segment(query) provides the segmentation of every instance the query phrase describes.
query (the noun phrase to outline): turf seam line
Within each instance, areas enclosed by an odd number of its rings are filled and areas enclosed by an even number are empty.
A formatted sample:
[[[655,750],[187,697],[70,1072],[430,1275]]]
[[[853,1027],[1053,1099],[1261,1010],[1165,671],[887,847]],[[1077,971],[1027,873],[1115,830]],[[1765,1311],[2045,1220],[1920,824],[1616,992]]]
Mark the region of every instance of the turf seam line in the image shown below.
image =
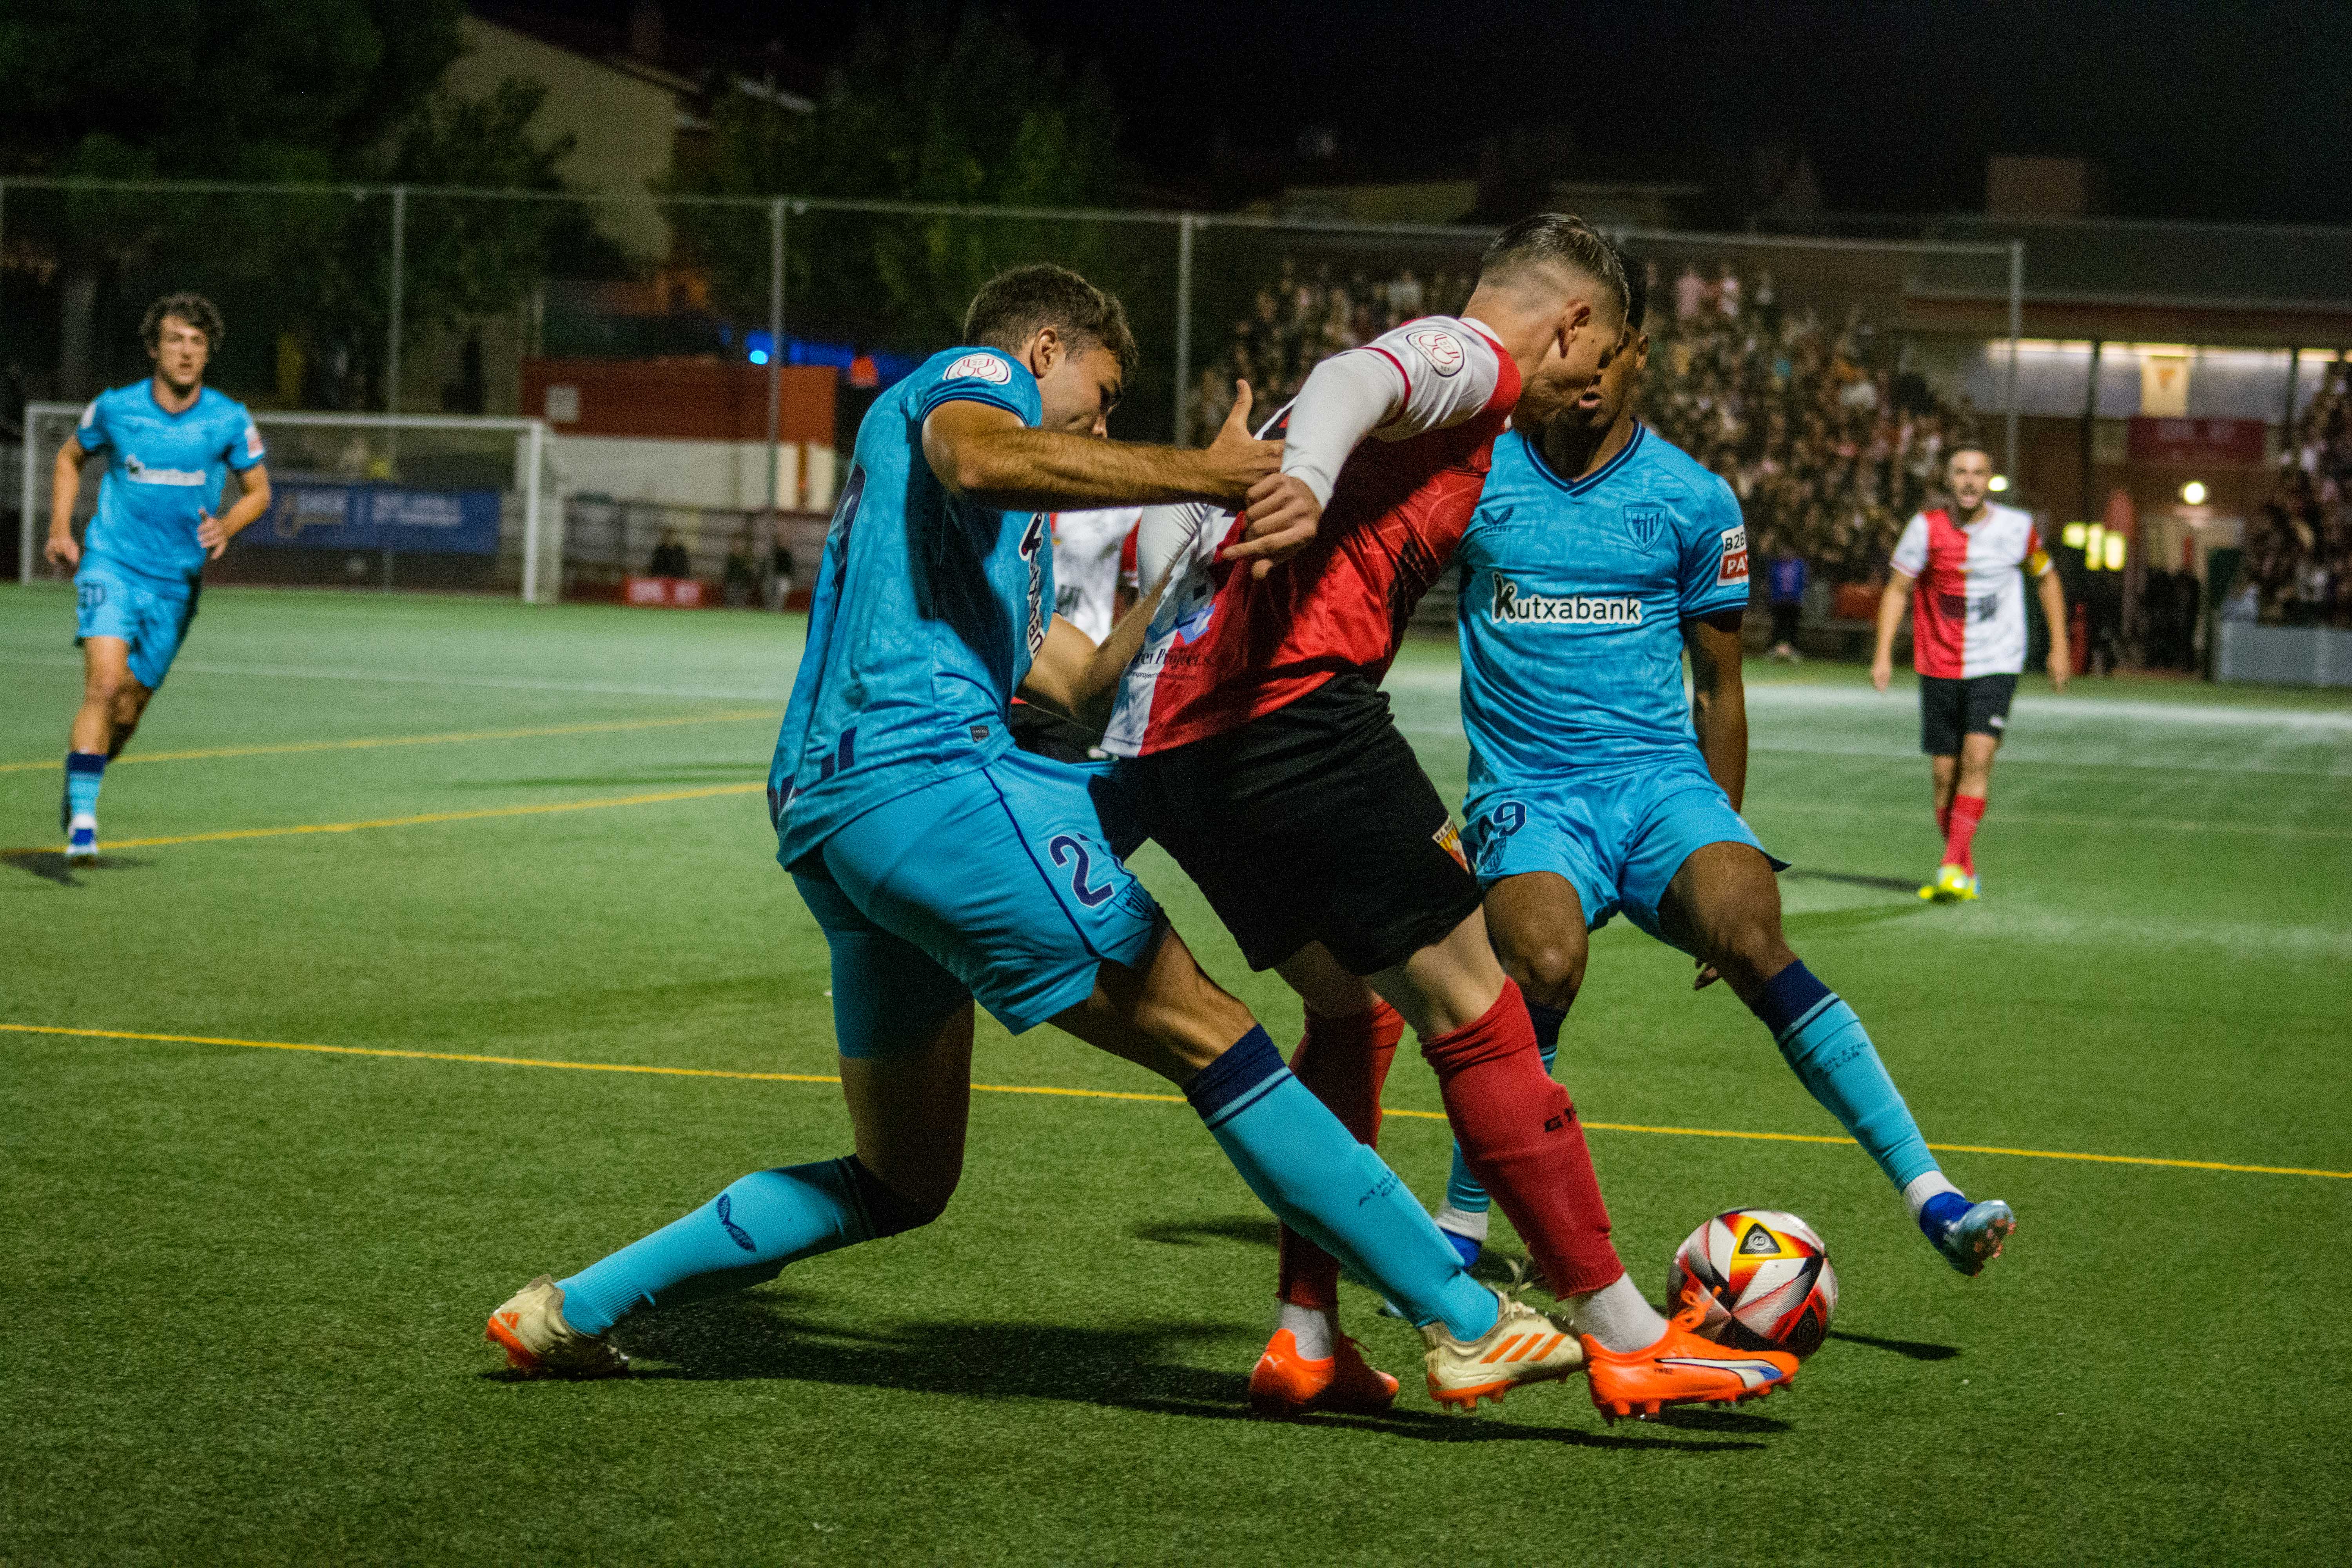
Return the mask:
[[[692,716],[380,737],[133,753],[114,759],[109,766],[373,749],[392,747],[540,738],[660,729],[778,718],[777,710],[761,707]],[[58,769],[59,763],[52,759],[0,763],[0,773]]]
[[[764,790],[765,784],[747,783],[593,799],[422,814],[403,817],[327,824],[295,825],[216,831],[189,835],[108,840],[108,850],[303,835],[352,833],[364,830],[561,813],[753,794]],[[33,847],[0,850],[0,858],[54,853],[55,847]]]
[[[838,1076],[686,1068],[642,1064],[589,1062],[383,1047],[368,1047],[146,1032],[0,1023],[0,1033],[220,1046],[303,1053],[655,1076],[749,1081],[837,1084]],[[1930,1142],[1932,1151],[2166,1168],[2352,1180],[2352,1172],[2154,1157]],[[1586,1121],[1588,1130],[1644,1134],[1848,1146],[1851,1139],[1823,1135],[1622,1123]],[[1187,1104],[1181,1095],[1034,1085],[971,1083],[973,1091],[1108,1100]],[[1385,1116],[1444,1121],[1444,1112],[1383,1107]]]

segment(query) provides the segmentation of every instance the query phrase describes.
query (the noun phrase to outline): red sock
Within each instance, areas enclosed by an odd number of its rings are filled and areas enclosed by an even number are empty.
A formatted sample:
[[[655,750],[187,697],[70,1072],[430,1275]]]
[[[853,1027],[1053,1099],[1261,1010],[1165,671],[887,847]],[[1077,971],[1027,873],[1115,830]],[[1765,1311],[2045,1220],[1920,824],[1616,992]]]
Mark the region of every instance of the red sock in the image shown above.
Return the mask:
[[[1955,795],[1951,804],[1944,863],[1959,865],[1969,874],[1973,875],[1972,838],[1986,809],[1986,797]]]
[[[1384,1002],[1376,1001],[1370,1012],[1335,1018],[1307,1010],[1305,1036],[1290,1064],[1295,1074],[1361,1143],[1376,1146],[1381,1124],[1380,1097],[1404,1027],[1402,1017]],[[1339,1264],[1317,1246],[1286,1226],[1280,1229],[1278,1299],[1295,1305],[1328,1310],[1335,1307]]]
[[[1567,1092],[1544,1071],[1526,1005],[1517,985],[1507,978],[1501,995],[1485,1016],[1466,1027],[1422,1043],[1423,1053],[1437,1073],[1448,1118],[1469,1167],[1512,1222],[1556,1296],[1578,1295],[1607,1286],[1626,1271],[1610,1240],[1611,1225],[1580,1123]]]

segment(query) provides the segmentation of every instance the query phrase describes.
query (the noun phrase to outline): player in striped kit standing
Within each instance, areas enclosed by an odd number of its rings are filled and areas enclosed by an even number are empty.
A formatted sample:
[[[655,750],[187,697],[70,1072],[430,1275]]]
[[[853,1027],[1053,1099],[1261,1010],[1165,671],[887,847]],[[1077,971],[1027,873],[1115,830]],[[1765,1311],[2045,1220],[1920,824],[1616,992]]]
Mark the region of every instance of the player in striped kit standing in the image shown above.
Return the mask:
[[[1880,603],[1871,679],[1881,692],[1890,685],[1894,639],[1907,605],[1913,613],[1915,665],[1920,679],[1922,750],[1931,758],[1935,816],[1946,844],[1937,871],[1918,895],[1936,901],[1973,900],[1979,895],[1971,840],[1986,809],[1990,772],[2028,647],[2022,575],[2033,575],[2051,637],[2047,668],[2054,688],[2063,690],[2069,676],[2063,588],[2029,513],[1989,500],[1992,468],[1986,450],[1965,444],[1951,452],[1945,475],[1953,504],[1923,511],[1910,520],[1892,555],[1893,571]]]

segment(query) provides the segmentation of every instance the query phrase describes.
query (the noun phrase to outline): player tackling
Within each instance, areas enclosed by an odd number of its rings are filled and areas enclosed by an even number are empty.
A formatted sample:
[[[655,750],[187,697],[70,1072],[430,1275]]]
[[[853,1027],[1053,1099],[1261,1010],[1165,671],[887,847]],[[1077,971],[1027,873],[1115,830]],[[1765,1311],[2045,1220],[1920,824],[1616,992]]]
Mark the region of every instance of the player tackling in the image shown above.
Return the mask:
[[[1931,759],[1934,814],[1945,844],[1940,865],[1918,896],[1937,901],[1972,900],[1979,897],[1971,842],[1987,807],[1990,773],[2026,655],[2027,635],[2022,575],[2034,576],[2050,637],[2047,668],[2054,689],[2063,691],[2069,677],[2063,586],[2028,512],[1990,501],[1990,461],[1984,448],[1967,444],[1951,452],[1945,473],[1952,505],[1915,514],[1898,541],[1878,612],[1872,680],[1881,692],[1890,685],[1894,641],[1907,606],[1913,613],[1915,665],[1919,677],[1922,749]]]
[[[271,494],[261,437],[244,405],[204,384],[205,370],[224,337],[220,313],[203,297],[183,292],[156,300],[144,318],[142,334],[155,368],[150,378],[100,394],[86,406],[76,432],[59,448],[53,466],[51,517],[44,554],[52,563],[73,568],[85,677],[83,699],[71,726],[59,819],[68,861],[95,858],[99,852],[96,813],[105,767],[127,746],[148,704],[163,681],[196,613],[203,566],[268,509]],[[100,449],[110,455],[87,535],[78,542],[71,527],[83,467]],[[232,474],[239,493],[226,511],[214,515]]]
[[[1732,1352],[1659,1317],[1625,1275],[1572,1102],[1544,1070],[1521,992],[1497,962],[1446,809],[1378,690],[1412,607],[1449,559],[1486,484],[1495,442],[1531,376],[1589,384],[1621,344],[1627,290],[1620,262],[1596,230],[1574,217],[1547,214],[1514,224],[1491,242],[1463,316],[1421,318],[1317,366],[1286,414],[1282,470],[1251,489],[1245,521],[1196,514],[1141,655],[1129,669],[1104,748],[1129,760],[1119,771],[1145,828],[1197,883],[1255,969],[1275,968],[1307,1003],[1307,1028],[1293,1069],[1367,1143],[1378,1137],[1380,1090],[1406,1021],[1415,1028],[1468,1160],[1513,1220],[1578,1329],[1545,1373],[1562,1377],[1589,1362],[1594,1403],[1613,1416],[1688,1401],[1754,1398],[1793,1374],[1794,1359]],[[1253,1402],[1264,1412],[1384,1408],[1397,1386],[1337,1330],[1338,1262],[1295,1232],[1282,1237],[1279,1325],[1252,1378]]]
[[[803,1258],[924,1226],[942,1214],[962,1172],[976,1000],[1016,1035],[1046,1021],[1177,1083],[1251,1188],[1279,1215],[1397,1300],[1424,1332],[1431,1394],[1456,1403],[1543,1373],[1572,1340],[1537,1312],[1474,1281],[1404,1185],[1292,1076],[1246,1008],[1205,977],[1153,900],[1113,855],[1090,792],[1098,773],[1013,748],[1006,711],[1014,690],[1076,714],[1105,704],[1152,607],[1147,600],[1101,648],[1052,612],[1055,594],[1044,510],[1196,500],[1232,505],[1273,466],[1275,448],[1247,436],[1245,386],[1220,438],[1200,452],[1106,442],[1105,420],[1138,356],[1119,303],[1067,269],[1040,265],[1000,275],[971,302],[962,347],[935,355],[877,402],[863,420],[816,578],[807,637],[769,779],[778,854],[830,946],[839,1068],[856,1139],[850,1154],[745,1174],[696,1211],[559,1281],[541,1276],[492,1314],[486,1331],[519,1370],[601,1376],[627,1369],[607,1333],[628,1314],[746,1288]]]
[[[1963,1274],[1978,1273],[2014,1228],[2009,1205],[1971,1203],[1943,1175],[1857,1016],[1787,945],[1773,863],[1738,813],[1748,757],[1740,639],[1749,577],[1746,526],[1730,487],[1636,419],[1633,405],[1648,352],[1641,268],[1629,265],[1628,345],[1591,381],[1544,371],[1530,379],[1463,541],[1462,714],[1471,750],[1465,816],[1493,943],[1528,1002],[1547,1065],[1586,972],[1590,933],[1621,911],[1643,931],[1697,958],[1702,989],[1720,977],[1766,1026],[1798,1079],[1878,1163],[1930,1241]],[[1439,1225],[1475,1251],[1486,1234],[1488,1199],[1459,1149]],[[1694,681],[1686,707],[1681,671],[1686,652]]]

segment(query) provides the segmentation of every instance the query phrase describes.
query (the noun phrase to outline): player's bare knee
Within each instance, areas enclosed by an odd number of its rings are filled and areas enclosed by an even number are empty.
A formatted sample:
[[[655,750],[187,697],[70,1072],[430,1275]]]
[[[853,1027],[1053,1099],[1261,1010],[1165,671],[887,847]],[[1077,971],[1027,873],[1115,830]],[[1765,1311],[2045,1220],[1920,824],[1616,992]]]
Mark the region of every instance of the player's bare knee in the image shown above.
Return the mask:
[[[961,1162],[952,1169],[919,1172],[893,1169],[888,1182],[874,1173],[860,1157],[851,1157],[861,1199],[876,1239],[926,1226],[942,1215],[960,1181]]]
[[[1515,945],[1514,951],[1503,955],[1505,967],[1530,1003],[1555,1011],[1566,1011],[1571,1006],[1584,976],[1589,948],[1584,941],[1554,938]]]

